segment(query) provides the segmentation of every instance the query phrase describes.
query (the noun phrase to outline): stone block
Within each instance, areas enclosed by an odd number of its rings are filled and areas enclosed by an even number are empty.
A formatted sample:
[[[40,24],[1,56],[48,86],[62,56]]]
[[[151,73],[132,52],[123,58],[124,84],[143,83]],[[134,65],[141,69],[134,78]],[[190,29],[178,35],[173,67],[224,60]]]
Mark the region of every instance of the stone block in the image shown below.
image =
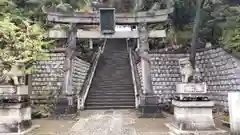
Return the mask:
[[[25,103],[13,103],[9,104],[2,104],[0,110],[0,133],[18,133],[22,132],[27,129],[31,127],[32,124],[31,119],[31,108],[30,104],[26,105]]]
[[[0,94],[6,94],[10,95],[13,94],[22,95],[27,94],[25,95],[29,94],[28,91],[28,86],[26,85],[20,85],[16,86],[10,85],[1,85],[0,88]]]
[[[175,120],[171,123],[167,123],[166,125],[170,130],[170,135],[226,135],[227,132],[223,130],[217,129],[214,122],[212,113],[212,109],[214,105],[214,101],[191,101],[187,102],[179,101],[174,101],[174,99],[172,104],[174,107],[174,116],[173,120]]]
[[[0,124],[0,133],[19,133],[24,131],[28,129],[32,126],[32,124],[31,120],[27,120],[27,121],[16,122],[12,123],[8,123]]]
[[[192,101],[187,102],[175,101],[173,99],[174,111],[174,125],[181,130],[214,130],[216,129],[215,126],[213,119],[212,112],[212,107],[214,106],[214,102],[210,101],[200,101],[202,102],[194,101],[196,102]]]
[[[30,96],[26,95],[16,95],[12,94],[14,95],[0,95],[0,102],[4,104],[1,104],[0,107],[7,106],[8,106],[8,103],[25,103],[20,105],[24,105],[30,103]],[[17,105],[19,104],[14,104]]]
[[[181,130],[176,127],[171,123],[166,123],[168,124],[164,124],[170,129],[169,135],[229,135],[231,134],[227,133],[227,131],[216,128],[215,130],[207,130],[203,131],[193,130]]]
[[[53,115],[62,115],[75,114],[77,111],[77,97],[73,96],[63,96],[59,97],[57,100],[56,98],[55,104],[54,111]]]
[[[212,101],[189,101],[187,102],[183,101],[179,101],[173,100],[172,103],[175,107],[184,108],[193,108],[197,107],[195,108],[199,107],[210,108],[210,109],[214,106],[214,102]]]
[[[147,118],[152,117],[154,118],[159,117],[163,117],[162,112],[163,107],[163,103],[159,103],[159,97],[157,96],[152,96],[154,95],[150,96],[141,97],[140,105],[139,106],[139,110],[140,114],[139,117]]]

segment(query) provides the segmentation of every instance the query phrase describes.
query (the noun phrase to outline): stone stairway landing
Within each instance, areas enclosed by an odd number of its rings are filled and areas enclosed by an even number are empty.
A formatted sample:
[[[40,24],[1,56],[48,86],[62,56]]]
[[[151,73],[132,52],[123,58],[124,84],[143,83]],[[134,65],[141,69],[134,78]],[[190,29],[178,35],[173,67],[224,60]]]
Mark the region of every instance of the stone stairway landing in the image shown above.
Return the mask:
[[[131,70],[127,48],[126,41],[123,39],[112,39],[107,41],[103,54],[101,54],[91,86],[85,103],[85,109],[126,109],[135,107],[135,101]]]

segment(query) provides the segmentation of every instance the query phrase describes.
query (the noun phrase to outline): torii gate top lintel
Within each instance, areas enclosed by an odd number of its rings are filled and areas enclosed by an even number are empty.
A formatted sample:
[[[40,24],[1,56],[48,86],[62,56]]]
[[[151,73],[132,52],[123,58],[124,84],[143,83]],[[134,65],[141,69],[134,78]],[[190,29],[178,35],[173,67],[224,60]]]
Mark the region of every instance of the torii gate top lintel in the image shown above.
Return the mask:
[[[133,13],[116,13],[115,15],[115,10],[111,10],[114,8],[102,8],[102,10],[106,10],[113,11],[113,13],[112,17],[107,17],[105,16],[109,16],[109,12],[108,15],[102,15],[103,11],[101,14],[101,9],[97,12],[92,13],[78,12],[68,13],[54,12],[50,12],[45,10],[44,13],[47,14],[47,20],[54,23],[64,23],[80,25],[100,25],[101,30],[99,32],[98,30],[92,31],[76,31],[76,38],[82,38],[86,39],[87,38],[91,39],[98,38],[139,38],[139,31],[123,32],[115,32],[115,24],[118,25],[139,25],[142,23],[150,24],[155,23],[163,22],[167,20],[168,19],[168,15],[173,12],[173,8],[171,7],[166,8],[168,9],[162,9],[154,11],[150,11]],[[69,33],[69,31],[59,30],[50,30],[49,33],[49,37],[52,38],[67,38]],[[148,38],[154,38],[165,37],[166,35],[165,30],[155,30],[157,31],[152,31],[148,32],[149,34]],[[105,35],[103,31],[110,31],[111,34]],[[102,16],[106,17],[102,19]],[[103,24],[103,22],[105,23],[107,24]]]
[[[173,12],[173,8],[171,7],[172,8],[158,10],[153,12],[145,11],[147,12],[128,13],[116,13],[115,16],[116,20],[115,21],[117,25],[131,25],[138,24],[141,22],[145,22],[149,24],[154,23],[163,22],[167,20],[169,14]],[[66,13],[56,12],[52,12],[44,11],[46,12],[43,12],[47,14],[47,20],[52,22],[61,23],[72,23],[88,25],[92,25],[99,24],[100,17],[99,12],[89,13],[82,12]]]

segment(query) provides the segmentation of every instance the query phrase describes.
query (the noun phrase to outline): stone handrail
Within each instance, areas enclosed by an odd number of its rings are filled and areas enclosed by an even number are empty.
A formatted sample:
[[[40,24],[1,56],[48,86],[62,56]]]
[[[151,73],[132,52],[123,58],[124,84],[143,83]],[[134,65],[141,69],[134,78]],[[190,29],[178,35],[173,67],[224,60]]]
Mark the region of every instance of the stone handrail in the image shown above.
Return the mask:
[[[129,56],[131,68],[133,82],[134,86],[135,98],[135,108],[137,109],[140,103],[140,98],[142,94],[141,88],[139,75],[137,71],[137,67],[135,62],[135,58],[134,58],[132,49],[130,47],[129,49]]]
[[[86,80],[85,81],[83,88],[80,94],[81,102],[81,104],[78,104],[78,109],[84,109],[84,105],[89,91],[91,84],[92,81],[95,73],[99,58],[101,54],[101,50],[102,51],[99,47],[97,54],[95,55],[95,59],[92,64],[91,68],[90,68],[88,73],[89,73]]]

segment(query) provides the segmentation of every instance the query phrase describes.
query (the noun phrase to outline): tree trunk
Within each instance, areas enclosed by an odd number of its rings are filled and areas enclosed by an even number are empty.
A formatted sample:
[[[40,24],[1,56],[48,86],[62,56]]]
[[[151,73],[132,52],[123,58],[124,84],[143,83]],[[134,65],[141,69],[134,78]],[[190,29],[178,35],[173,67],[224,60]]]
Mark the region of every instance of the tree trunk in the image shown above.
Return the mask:
[[[197,10],[196,14],[195,21],[193,29],[193,34],[191,43],[191,47],[190,60],[191,64],[193,69],[195,70],[195,64],[196,60],[195,62],[196,52],[196,43],[199,30],[200,23],[201,19],[201,10],[202,6],[205,1],[206,0],[197,0]]]

